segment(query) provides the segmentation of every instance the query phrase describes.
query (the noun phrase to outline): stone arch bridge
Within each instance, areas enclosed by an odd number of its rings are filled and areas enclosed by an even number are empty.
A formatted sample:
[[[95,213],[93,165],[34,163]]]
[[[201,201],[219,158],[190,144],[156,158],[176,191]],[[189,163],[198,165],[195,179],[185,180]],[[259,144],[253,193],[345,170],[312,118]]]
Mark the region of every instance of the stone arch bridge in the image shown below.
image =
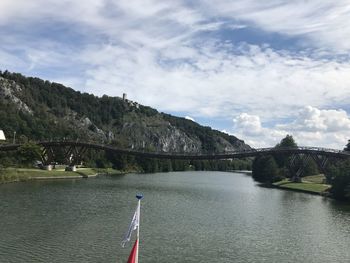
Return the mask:
[[[216,153],[180,153],[158,152],[151,152],[129,149],[122,149],[114,146],[94,143],[74,141],[44,141],[36,143],[42,147],[42,161],[44,165],[48,165],[57,161],[58,151],[64,159],[67,165],[72,166],[81,162],[88,149],[100,150],[105,151],[148,158],[167,159],[190,160],[215,160],[236,159],[262,156],[266,155],[279,156],[281,155],[289,157],[289,168],[292,174],[295,178],[299,178],[304,174],[304,169],[311,160],[315,161],[320,172],[324,174],[328,179],[326,169],[328,165],[336,160],[342,159],[346,159],[350,157],[350,152],[340,150],[316,147],[310,147],[262,148],[228,152]],[[0,151],[16,151],[22,144],[4,144],[0,146]]]

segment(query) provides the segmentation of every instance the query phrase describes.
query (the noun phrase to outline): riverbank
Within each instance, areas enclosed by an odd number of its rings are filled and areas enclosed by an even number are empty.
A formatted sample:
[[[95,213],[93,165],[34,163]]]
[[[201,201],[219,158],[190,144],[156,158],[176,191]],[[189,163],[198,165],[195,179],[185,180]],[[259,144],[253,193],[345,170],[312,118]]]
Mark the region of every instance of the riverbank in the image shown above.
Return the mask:
[[[311,194],[322,195],[327,195],[327,191],[331,186],[327,184],[324,184],[324,176],[322,175],[315,175],[313,176],[309,176],[302,178],[302,182],[298,183],[296,183],[292,182],[287,179],[274,183],[273,184],[274,187],[282,189],[287,190],[302,192]]]
[[[239,173],[248,174],[252,174],[252,171],[250,170],[228,170],[227,172]]]
[[[5,183],[26,181],[33,180],[41,180],[64,179],[74,179],[87,178],[94,177],[100,174],[115,175],[125,174],[127,172],[113,169],[109,168],[108,169],[92,168],[87,168],[77,168],[77,171],[73,172],[74,171],[66,171],[63,169],[54,169],[51,171],[43,170],[36,168],[9,168],[3,169],[0,175],[0,184]]]

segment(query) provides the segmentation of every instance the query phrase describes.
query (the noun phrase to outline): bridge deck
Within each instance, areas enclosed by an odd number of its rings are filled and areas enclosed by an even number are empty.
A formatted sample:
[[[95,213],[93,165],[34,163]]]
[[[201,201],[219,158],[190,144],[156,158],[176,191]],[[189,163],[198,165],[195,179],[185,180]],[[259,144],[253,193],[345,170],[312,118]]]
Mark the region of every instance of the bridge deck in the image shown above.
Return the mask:
[[[339,158],[346,158],[350,157],[350,152],[340,150],[317,147],[299,147],[277,148],[273,147],[269,148],[262,148],[238,151],[215,153],[187,153],[151,152],[139,151],[128,149],[123,149],[108,145],[92,143],[72,141],[43,141],[36,144],[46,147],[65,147],[69,146],[78,147],[82,147],[99,150],[109,151],[118,153],[144,157],[148,158],[171,159],[209,160],[210,159],[227,159],[251,157],[270,154],[274,155],[279,154],[316,154],[321,156],[325,156]],[[4,144],[0,146],[0,151],[10,151],[17,150],[22,144]]]

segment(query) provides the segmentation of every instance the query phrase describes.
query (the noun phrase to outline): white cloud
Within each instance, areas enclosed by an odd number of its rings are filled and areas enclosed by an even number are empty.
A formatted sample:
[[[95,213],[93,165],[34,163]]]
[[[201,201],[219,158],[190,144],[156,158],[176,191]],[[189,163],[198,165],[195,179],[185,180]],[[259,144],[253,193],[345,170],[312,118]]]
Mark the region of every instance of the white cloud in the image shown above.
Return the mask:
[[[251,115],[243,113],[233,119],[234,127],[234,133],[239,135],[254,147],[270,147],[275,145],[288,134],[292,135],[300,146],[316,146],[343,149],[350,136],[349,134],[350,128],[350,119],[344,110],[321,110],[310,106],[306,106],[298,112],[296,118],[285,124],[277,124],[271,127],[264,127],[261,122],[259,116]],[[251,130],[258,132],[252,134]]]
[[[323,48],[331,48],[333,52],[347,52],[350,48],[350,25],[348,22],[350,19],[350,4],[348,0],[329,1],[309,0],[311,1],[297,0],[292,1],[286,0],[274,0],[270,1],[248,0],[241,0],[231,1],[219,0],[215,1],[205,0],[207,10],[215,11],[218,16],[223,16],[232,18],[238,20],[249,22],[257,27],[270,32],[276,32],[282,35],[297,36],[302,36],[309,40],[309,44]]]
[[[136,0],[87,0],[83,2],[76,0],[16,0],[1,0],[0,5],[0,23],[2,36],[0,47],[0,66],[4,69],[47,76],[51,72],[59,72],[50,80],[59,80],[77,89],[100,95],[120,96],[125,91],[130,98],[163,111],[183,112],[190,116],[230,119],[242,112],[250,113],[237,116],[235,125],[238,131],[244,131],[243,138],[247,136],[253,145],[261,143],[264,135],[270,138],[266,146],[274,145],[288,132],[294,132],[302,142],[320,142],[324,139],[324,144],[338,146],[342,145],[349,123],[345,110],[319,110],[326,108],[336,108],[350,99],[350,61],[326,55],[342,53],[350,50],[350,3],[346,0],[332,1],[273,0],[268,2],[250,0],[224,1],[199,1],[193,6],[184,1]],[[297,36],[307,46],[298,53],[285,50],[275,51],[267,44],[257,45],[232,42],[204,34],[223,28],[234,30],[252,27],[286,36]],[[294,118],[293,123],[281,124],[269,128],[265,123],[286,118]],[[59,31],[65,27],[70,29],[70,33]],[[307,104],[315,107],[304,108]]]
[[[194,118],[193,118],[189,116],[185,116],[185,119],[190,120],[194,122],[195,122]]]
[[[261,136],[264,132],[261,125],[260,117],[255,115],[250,115],[246,113],[241,113],[236,119],[235,117],[233,121],[235,125],[235,128],[239,130],[243,130],[247,136],[254,137]]]
[[[251,45],[237,46],[233,44],[221,44],[214,41],[194,46],[187,44],[176,44],[160,49],[140,49],[132,50],[111,45],[91,47],[84,51],[81,56],[92,66],[87,75],[86,91],[100,94],[119,95],[126,89],[131,98],[144,104],[150,105],[164,111],[187,112],[192,115],[215,117],[235,113],[239,110],[261,115],[265,118],[283,118],[291,116],[300,108],[306,105],[314,105],[321,108],[331,104],[336,105],[350,97],[350,63],[342,62],[312,59],[305,56],[286,52],[277,52],[270,49]],[[178,59],[174,58],[176,53],[180,54]]]
[[[270,32],[276,32],[282,35],[300,37],[310,45],[322,48],[328,47],[335,53],[341,52],[346,53],[350,48],[350,4],[348,0],[329,1],[309,0],[311,1],[297,0],[293,1],[283,0],[260,1],[256,0],[243,0],[229,1],[221,0],[213,1],[205,0],[197,1],[195,5],[191,5],[186,1],[182,0],[166,2],[158,0],[120,0],[116,1],[104,0],[87,0],[83,3],[78,0],[34,0],[30,1],[24,0],[1,0],[0,5],[0,25],[13,27],[18,25],[27,26],[34,22],[41,24],[46,21],[56,21],[72,23],[72,26],[80,26],[80,32],[100,36],[105,33],[110,39],[127,43],[130,40],[136,40],[148,45],[162,45],[170,41],[177,41],[190,36],[199,31],[217,30],[223,26],[234,30],[252,26]]]
[[[247,28],[247,25],[241,24],[229,24],[227,25],[226,26],[226,27],[231,29],[234,30],[240,29]]]
[[[279,125],[278,128],[282,129],[286,129],[294,131],[325,132],[331,133],[332,132],[350,132],[350,120],[347,114],[344,110],[320,110],[310,106],[308,106],[303,109],[299,111],[298,115],[295,121],[290,124],[284,125]]]

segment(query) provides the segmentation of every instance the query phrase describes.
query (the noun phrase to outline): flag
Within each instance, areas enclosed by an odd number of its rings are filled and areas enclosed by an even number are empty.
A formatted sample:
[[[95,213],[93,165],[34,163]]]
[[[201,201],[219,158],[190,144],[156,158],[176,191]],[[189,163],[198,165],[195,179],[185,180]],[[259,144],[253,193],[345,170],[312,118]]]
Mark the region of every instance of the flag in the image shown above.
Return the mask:
[[[124,247],[126,243],[130,241],[131,236],[134,230],[136,230],[139,226],[139,221],[140,207],[140,203],[138,203],[136,210],[134,214],[131,222],[127,232],[121,244],[122,244],[122,247]]]
[[[138,246],[138,239],[136,239],[135,243],[132,249],[128,259],[127,263],[138,263],[138,258],[137,256],[138,252],[137,254]]]
[[[133,216],[129,227],[124,239],[123,239],[122,243],[122,247],[124,247],[126,243],[130,241],[133,231],[137,230],[136,240],[128,259],[127,263],[138,263],[139,237],[140,217],[140,206],[141,200],[143,197],[143,195],[139,194],[135,196],[138,200],[138,204],[136,208],[135,212]]]

